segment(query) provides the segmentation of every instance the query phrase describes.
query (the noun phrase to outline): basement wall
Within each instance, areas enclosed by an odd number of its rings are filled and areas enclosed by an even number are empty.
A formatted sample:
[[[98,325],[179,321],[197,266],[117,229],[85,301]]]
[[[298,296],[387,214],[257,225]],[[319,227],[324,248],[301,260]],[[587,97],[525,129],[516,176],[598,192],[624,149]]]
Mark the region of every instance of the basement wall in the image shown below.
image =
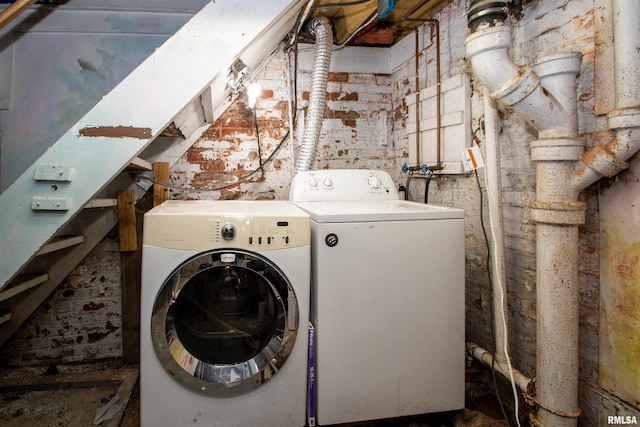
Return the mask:
[[[3,347],[0,356],[3,366],[31,366],[76,363],[87,363],[92,361],[122,358],[122,300],[119,241],[116,227],[65,279],[47,301],[42,304]]]
[[[603,317],[602,294],[623,290],[637,297],[640,274],[636,254],[639,239],[625,243],[623,252],[607,252],[601,233],[601,215],[611,215],[612,220],[637,225],[638,187],[638,156],[630,162],[632,167],[614,179],[601,181],[584,191],[580,198],[587,203],[586,223],[580,227],[580,406],[582,410],[580,426],[606,425],[608,415],[634,415],[640,419],[640,404],[632,395],[640,393],[640,378],[631,376],[630,392],[619,393],[613,376],[602,382],[602,328],[612,323]],[[413,34],[390,50],[381,50],[392,59],[389,71],[380,72],[331,71],[317,168],[369,168],[389,171],[399,186],[407,181],[399,169],[409,156],[406,97],[415,90]],[[536,262],[535,225],[530,218],[530,203],[535,199],[535,167],[530,158],[530,145],[537,133],[512,111],[500,108],[501,128],[499,137],[504,208],[506,275],[509,299],[508,314],[510,350],[514,366],[529,377],[535,377],[536,337]],[[173,184],[199,189],[195,192],[173,192],[173,199],[287,199],[300,132],[294,128],[295,143],[286,141],[265,169],[243,184],[225,190],[205,191],[245,175],[258,165],[257,143],[251,115],[243,95],[205,134],[170,172]],[[611,65],[599,68],[599,47],[609,2],[605,0],[527,1],[522,18],[514,21],[512,57],[517,64],[531,63],[541,56],[576,50],[583,54],[582,69],[578,82],[579,128],[588,148],[607,140],[606,111],[598,100],[612,75]],[[478,170],[480,189],[473,174],[436,176],[429,185],[429,202],[464,208],[466,228],[466,315],[467,339],[488,349],[492,348],[490,294],[486,262],[487,252],[480,220],[482,208],[487,226],[487,205],[480,205],[480,190],[484,191],[484,170]],[[102,358],[120,354],[115,341],[110,349],[77,350],[81,344],[65,338],[55,349],[52,342],[39,348],[42,337],[35,334],[36,328],[56,331],[81,315],[83,306],[99,300],[79,293],[68,297],[75,308],[73,312],[41,320],[30,320],[3,351],[6,362],[17,364],[73,360],[77,356]],[[284,135],[288,120],[286,76],[288,65],[285,54],[276,55],[257,78],[264,88],[257,109],[263,159],[270,155]],[[456,0],[440,13],[442,80],[467,70],[463,41],[466,36],[466,1]],[[111,243],[107,240],[65,282],[89,284],[99,294],[110,279],[110,267],[99,264]],[[428,25],[420,28],[420,88],[435,84],[435,48]],[[640,354],[638,335],[638,311],[627,299],[624,306],[629,316],[615,330],[617,339],[628,337],[627,355]],[[481,85],[472,77],[471,122],[472,131],[480,127],[483,101]],[[300,70],[298,116],[303,116],[307,106],[310,72]],[[414,200],[423,201],[426,181],[413,178],[409,192]],[[48,301],[63,304],[67,283]],[[613,280],[601,273],[601,264],[608,267],[613,259]],[[608,209],[599,205],[617,202],[627,209]],[[102,345],[118,337],[118,330],[101,340]],[[108,324],[104,304],[102,328]],[[425,245],[438,245],[425,236]],[[110,286],[116,298],[116,279]],[[114,254],[111,267],[120,265]],[[424,271],[424,280],[429,280],[429,271]],[[43,308],[37,316],[47,316]],[[627,185],[618,188],[617,180]],[[523,403],[524,412],[531,409]]]
[[[629,169],[614,179],[600,181],[583,192],[580,199],[587,203],[586,222],[579,230],[580,287],[579,350],[581,426],[606,425],[611,415],[629,415],[640,419],[640,375],[637,368],[640,357],[638,286],[640,275],[638,268],[638,205],[640,201],[636,155]],[[531,64],[539,57],[577,50],[583,54],[581,73],[578,80],[579,129],[588,149],[611,138],[605,115],[611,108],[612,70],[609,1],[574,0],[569,2],[539,1],[526,2],[521,18],[513,21],[513,39],[512,58],[516,64]],[[530,204],[535,198],[535,165],[530,158],[530,143],[537,138],[535,130],[509,109],[500,108],[501,125],[499,138],[505,242],[505,269],[508,292],[508,326],[510,351],[514,367],[531,378],[535,378],[536,344],[536,256],[535,225],[530,218]],[[466,214],[466,311],[467,339],[488,349],[492,349],[490,302],[486,263],[487,251],[480,225],[478,188],[474,176],[448,176],[434,178],[429,189],[429,201],[463,207]],[[442,80],[465,68],[463,39],[468,33],[466,26],[466,2],[457,0],[437,16],[441,26]],[[414,90],[414,62],[408,61],[394,69],[394,129],[398,146],[402,146],[408,113],[401,100]],[[421,88],[435,84],[434,46],[430,46],[421,53],[420,78]],[[472,131],[478,128],[482,115],[482,86],[472,77]],[[621,224],[628,232],[621,234],[600,226],[601,200],[607,203],[602,208],[608,224]],[[411,188],[414,199],[423,200],[424,189]],[[480,184],[484,188],[484,170],[479,170]],[[521,400],[522,407],[527,411],[532,409]],[[609,274],[601,276],[601,264]],[[485,224],[488,225],[485,196]],[[423,183],[413,181],[413,185],[424,187]],[[600,239],[610,242],[605,247]],[[502,397],[509,401],[509,393]],[[611,375],[602,376],[603,370]]]
[[[391,139],[391,75],[330,71],[326,107],[314,169],[363,168],[399,171],[394,143]],[[242,94],[239,100],[213,124],[171,171],[172,182],[177,185],[197,189],[210,189],[240,179],[259,166],[258,145],[252,111],[246,105],[246,94]],[[296,142],[292,143],[287,137],[270,162],[265,165],[264,172],[257,173],[240,185],[218,191],[176,192],[173,197],[179,199],[249,199],[254,200],[287,199],[300,137],[300,129],[296,127],[293,133]],[[262,158],[267,159],[285,137],[289,124],[288,88],[286,84],[288,61],[281,51],[272,59],[255,80],[264,88],[256,104]],[[311,70],[302,68],[298,74],[298,103],[295,114],[303,121],[308,108]]]

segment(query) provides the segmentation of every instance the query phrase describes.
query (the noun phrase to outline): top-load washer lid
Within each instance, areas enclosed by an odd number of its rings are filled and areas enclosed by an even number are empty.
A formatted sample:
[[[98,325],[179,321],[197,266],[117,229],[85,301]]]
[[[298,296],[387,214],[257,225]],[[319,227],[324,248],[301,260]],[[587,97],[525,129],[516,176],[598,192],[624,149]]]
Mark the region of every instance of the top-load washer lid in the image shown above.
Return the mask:
[[[387,172],[359,169],[350,170],[324,170],[299,172],[293,179],[290,195],[290,200],[309,214],[312,220],[323,223],[338,222],[383,221],[453,219],[465,218],[463,210],[459,209],[400,200],[391,177]]]
[[[301,202],[297,205],[310,215],[311,220],[322,223],[357,222],[392,221],[459,219],[464,218],[464,211],[460,209],[424,204],[416,202],[401,200],[365,201],[358,200],[356,201],[312,202]]]

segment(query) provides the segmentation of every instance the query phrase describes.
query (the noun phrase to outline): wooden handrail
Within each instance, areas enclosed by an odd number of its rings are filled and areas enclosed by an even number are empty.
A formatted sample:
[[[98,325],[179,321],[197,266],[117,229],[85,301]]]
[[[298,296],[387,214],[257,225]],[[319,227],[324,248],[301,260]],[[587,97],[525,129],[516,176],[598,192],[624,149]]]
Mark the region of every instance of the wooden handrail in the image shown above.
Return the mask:
[[[0,29],[1,29],[15,18],[26,9],[36,2],[36,0],[17,0],[11,4],[5,9],[0,12]]]

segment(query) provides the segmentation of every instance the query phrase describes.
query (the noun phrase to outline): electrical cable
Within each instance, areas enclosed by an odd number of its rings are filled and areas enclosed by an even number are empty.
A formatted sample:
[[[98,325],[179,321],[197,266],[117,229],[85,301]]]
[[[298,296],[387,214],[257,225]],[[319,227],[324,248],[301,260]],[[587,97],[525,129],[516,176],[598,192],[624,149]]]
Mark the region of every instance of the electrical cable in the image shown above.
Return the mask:
[[[505,357],[514,399],[514,414],[516,423],[518,427],[521,427],[518,414],[519,412],[519,401],[517,391],[513,374],[513,370],[508,349],[508,335],[505,312],[504,308],[505,304],[505,296],[504,287],[501,281],[500,273],[496,275],[498,282],[498,287],[501,293],[502,321],[504,329],[504,344]],[[490,221],[490,227],[492,238],[493,246],[496,251],[497,241],[493,225]],[[487,187],[487,194],[488,198],[495,197],[495,195],[492,195],[487,184],[487,174],[485,174],[485,184]],[[498,263],[494,256],[493,264]],[[498,269],[498,265],[494,265],[494,269]],[[490,201],[488,205],[492,205]]]
[[[312,9],[318,8],[329,7],[337,7],[348,6],[357,5],[369,2],[370,0],[357,0],[359,1],[355,1],[340,3],[327,3],[315,5],[311,6]]]
[[[519,419],[519,400],[513,372],[513,369],[508,351],[508,334],[506,320],[506,316],[504,312],[505,300],[505,296],[504,287],[501,281],[500,273],[496,275],[498,282],[496,287],[500,290],[502,321],[504,329],[504,347],[506,363],[509,374],[509,381],[511,385],[514,401],[514,415],[517,426],[521,427]],[[494,345],[492,357],[492,370],[494,378],[494,385],[497,397],[507,425],[509,424],[503,405],[498,392],[494,369],[497,343],[494,338]],[[492,222],[490,226],[493,248],[497,253],[497,240],[495,234],[495,230]],[[491,199],[497,195],[491,193],[487,180],[487,175],[485,172],[485,185],[487,189],[487,198]],[[492,334],[495,338],[494,317],[495,309],[492,309]],[[489,282],[492,290],[494,289],[490,271],[488,268]],[[496,271],[499,267],[497,264],[498,260],[494,257],[493,262]],[[479,141],[475,135],[479,128],[473,133],[475,142],[479,145]],[[489,242],[485,233],[485,239],[487,239],[487,246],[489,250]],[[479,188],[480,184],[475,170]],[[489,200],[489,207],[491,203]]]
[[[496,374],[495,370],[496,350],[497,345],[495,341],[494,313],[492,308],[490,321],[492,336],[494,340],[492,348],[492,357],[491,370],[494,389],[503,417],[508,427],[510,427],[507,414],[498,389]],[[482,205],[483,207],[483,201],[482,190],[477,170],[474,170],[480,196],[480,219],[487,249],[487,254],[486,265],[490,289],[493,287],[490,267],[491,267],[490,245],[484,222]]]
[[[491,271],[491,256],[490,243],[484,222],[483,195],[477,169],[474,169],[475,176],[479,192],[480,200],[480,207],[479,211],[480,215],[481,226],[483,233],[487,250],[486,267],[489,287],[493,290],[493,283]],[[493,307],[490,311],[491,315],[490,322],[493,341],[492,352],[492,359],[491,370],[494,389],[503,417],[508,427],[511,427],[498,389],[495,368],[496,350],[497,344],[495,340],[496,333],[494,323],[494,312]],[[477,132],[480,128],[473,132],[474,141],[478,142],[476,135]]]
[[[242,177],[232,182],[211,188],[188,188],[179,186],[164,182],[142,175],[131,174],[133,180],[136,182],[143,180],[155,184],[164,186],[176,191],[185,192],[200,192],[217,191],[238,185],[245,181],[260,171],[264,171],[264,167],[276,154],[287,140],[291,130],[288,130],[271,154],[263,161],[262,156],[256,109],[254,105],[254,122],[258,145],[259,166],[258,167]]]
[[[256,108],[254,105],[254,122],[256,133],[258,139],[259,161],[259,166],[255,169],[235,181],[211,188],[190,188],[178,186],[139,174],[129,174],[136,184],[142,181],[147,181],[155,184],[164,186],[176,191],[185,192],[202,192],[217,191],[238,185],[247,180],[258,172],[263,171],[265,167],[282,147],[291,134],[291,128],[287,130],[284,136],[270,155],[266,159],[262,160],[261,148],[257,118]],[[290,116],[290,123],[295,122],[297,114],[297,87],[298,44],[297,39],[299,28],[292,36],[294,41],[292,48],[294,54],[293,95],[294,105],[292,109],[292,117]],[[299,27],[299,22],[303,14],[299,15],[294,28]]]
[[[348,43],[358,34],[367,27],[374,21],[378,18],[377,16],[377,12],[373,13],[371,17],[363,24],[352,33],[342,44],[338,45],[333,48],[333,51],[337,51],[342,49],[347,46]]]
[[[258,124],[257,113],[257,108],[255,104],[253,107],[253,112],[254,124],[257,141],[258,150],[259,168],[261,169],[263,168],[262,153],[260,140],[260,136]],[[264,169],[263,172],[264,174]]]
[[[264,167],[275,155],[286,141],[290,132],[288,129],[285,135],[270,155],[264,160],[263,164],[242,177],[232,182],[211,188],[188,188],[179,186],[164,182],[142,175],[138,175],[132,174],[132,179],[137,182],[142,180],[167,187],[173,190],[184,192],[200,192],[217,191],[235,186],[240,184],[248,179],[258,172],[264,169]]]
[[[410,171],[408,174],[407,179],[405,185],[405,200],[410,200],[410,185],[413,175],[414,174]]]
[[[427,204],[428,202],[428,194],[430,183],[434,175],[432,171],[428,171],[428,174],[426,180],[424,196],[424,203]]]

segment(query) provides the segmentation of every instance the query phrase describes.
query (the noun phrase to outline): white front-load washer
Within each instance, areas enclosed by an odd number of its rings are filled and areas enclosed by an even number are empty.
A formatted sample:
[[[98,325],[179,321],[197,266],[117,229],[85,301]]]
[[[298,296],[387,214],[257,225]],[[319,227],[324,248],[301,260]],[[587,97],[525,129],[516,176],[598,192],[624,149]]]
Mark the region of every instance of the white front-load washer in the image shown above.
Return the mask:
[[[310,223],[308,215],[287,201],[167,201],[145,214],[142,260],[141,317],[141,426],[146,427],[173,427],[199,425],[211,427],[283,426],[302,427],[306,421],[310,260]]]
[[[312,297],[311,317],[315,332],[315,414],[318,425],[326,425],[456,410],[464,408],[465,336],[464,319],[465,305],[464,282],[464,211],[457,209],[399,200],[393,181],[386,172],[365,170],[323,170],[297,173],[292,184],[290,200],[310,214],[312,235]]]

